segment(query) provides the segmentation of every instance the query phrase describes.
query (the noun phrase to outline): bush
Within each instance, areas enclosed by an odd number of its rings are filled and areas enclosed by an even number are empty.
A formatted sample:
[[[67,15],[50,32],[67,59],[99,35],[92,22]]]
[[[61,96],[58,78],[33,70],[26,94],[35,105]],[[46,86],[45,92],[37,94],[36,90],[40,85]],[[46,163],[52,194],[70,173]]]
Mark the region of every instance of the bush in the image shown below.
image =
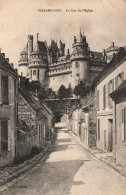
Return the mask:
[[[41,148],[39,148],[36,146],[34,146],[31,151],[31,157],[33,157],[35,155],[40,153],[41,152]]]

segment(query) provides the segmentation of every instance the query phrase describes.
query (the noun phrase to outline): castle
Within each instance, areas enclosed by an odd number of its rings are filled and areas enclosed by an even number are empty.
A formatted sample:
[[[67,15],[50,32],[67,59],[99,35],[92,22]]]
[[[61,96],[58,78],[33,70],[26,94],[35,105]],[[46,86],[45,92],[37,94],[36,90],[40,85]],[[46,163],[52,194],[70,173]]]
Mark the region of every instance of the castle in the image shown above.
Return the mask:
[[[37,36],[37,40],[34,48],[33,45],[33,36],[28,34],[28,41],[26,46],[20,54],[19,67],[19,75],[29,78],[29,81],[39,81],[43,85],[47,87],[51,88],[55,91],[59,89],[59,88],[63,83],[67,88],[70,84],[73,89],[81,80],[85,80],[89,82],[92,82],[102,70],[103,70],[107,63],[113,56],[113,52],[117,52],[118,48],[114,46],[114,42],[108,49],[103,52],[97,52],[91,51],[86,39],[86,35],[82,34],[80,29],[78,37],[74,36],[72,47],[72,51],[71,55],[68,48],[66,56],[65,54],[65,45],[60,39],[59,46],[56,41],[52,40],[50,46],[48,46],[46,41],[43,42],[38,40],[38,33]]]

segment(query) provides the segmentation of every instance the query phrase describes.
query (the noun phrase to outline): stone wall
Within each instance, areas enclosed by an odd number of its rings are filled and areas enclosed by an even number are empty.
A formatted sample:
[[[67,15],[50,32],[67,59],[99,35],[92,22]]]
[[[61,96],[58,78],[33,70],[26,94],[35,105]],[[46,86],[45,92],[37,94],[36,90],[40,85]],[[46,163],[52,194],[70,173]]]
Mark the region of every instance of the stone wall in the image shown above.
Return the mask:
[[[19,93],[18,98],[18,114],[19,126],[18,137],[16,154],[17,160],[18,160],[24,157],[32,155],[31,153],[35,148],[39,150],[41,150],[41,148],[45,146],[46,134],[46,124],[47,120],[42,118],[38,117],[35,112],[30,106]]]

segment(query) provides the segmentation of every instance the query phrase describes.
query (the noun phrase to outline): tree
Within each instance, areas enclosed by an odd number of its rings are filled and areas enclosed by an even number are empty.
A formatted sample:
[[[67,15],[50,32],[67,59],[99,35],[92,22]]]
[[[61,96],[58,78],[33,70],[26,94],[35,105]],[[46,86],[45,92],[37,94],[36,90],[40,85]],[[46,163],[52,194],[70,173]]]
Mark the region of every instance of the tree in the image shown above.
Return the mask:
[[[46,91],[44,87],[42,87],[38,89],[38,91],[37,95],[40,100],[42,100],[46,98]]]
[[[59,99],[62,99],[66,97],[66,89],[64,85],[61,85],[58,91],[58,95]]]
[[[79,81],[81,82],[76,86],[75,85],[74,93],[76,96],[80,95],[78,96],[82,97],[89,93],[90,89],[90,87],[88,83],[83,81]]]
[[[72,94],[72,89],[70,85],[69,86],[67,89],[64,85],[61,85],[58,91],[58,95],[59,99],[68,98],[70,98]]]
[[[41,87],[41,85],[39,81],[31,81],[33,82],[29,83],[29,90],[33,92],[34,92],[38,91]]]
[[[49,97],[53,98],[51,97],[55,98],[56,94],[54,93],[56,92],[51,89],[53,88],[48,88],[46,91],[46,98],[51,98]]]

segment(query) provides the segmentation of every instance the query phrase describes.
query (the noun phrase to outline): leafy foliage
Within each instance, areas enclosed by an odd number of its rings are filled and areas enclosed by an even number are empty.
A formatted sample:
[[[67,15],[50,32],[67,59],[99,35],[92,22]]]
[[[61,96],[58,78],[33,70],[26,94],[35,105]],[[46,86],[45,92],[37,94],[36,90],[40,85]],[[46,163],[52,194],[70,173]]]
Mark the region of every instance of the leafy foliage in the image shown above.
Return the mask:
[[[70,98],[72,94],[72,89],[70,85],[67,89],[64,85],[61,85],[58,91],[58,95],[59,99],[68,98]]]
[[[74,93],[77,97],[78,96],[82,97],[88,94],[90,90],[90,88],[89,84],[83,81],[79,81],[81,82],[76,86],[75,85]]]

